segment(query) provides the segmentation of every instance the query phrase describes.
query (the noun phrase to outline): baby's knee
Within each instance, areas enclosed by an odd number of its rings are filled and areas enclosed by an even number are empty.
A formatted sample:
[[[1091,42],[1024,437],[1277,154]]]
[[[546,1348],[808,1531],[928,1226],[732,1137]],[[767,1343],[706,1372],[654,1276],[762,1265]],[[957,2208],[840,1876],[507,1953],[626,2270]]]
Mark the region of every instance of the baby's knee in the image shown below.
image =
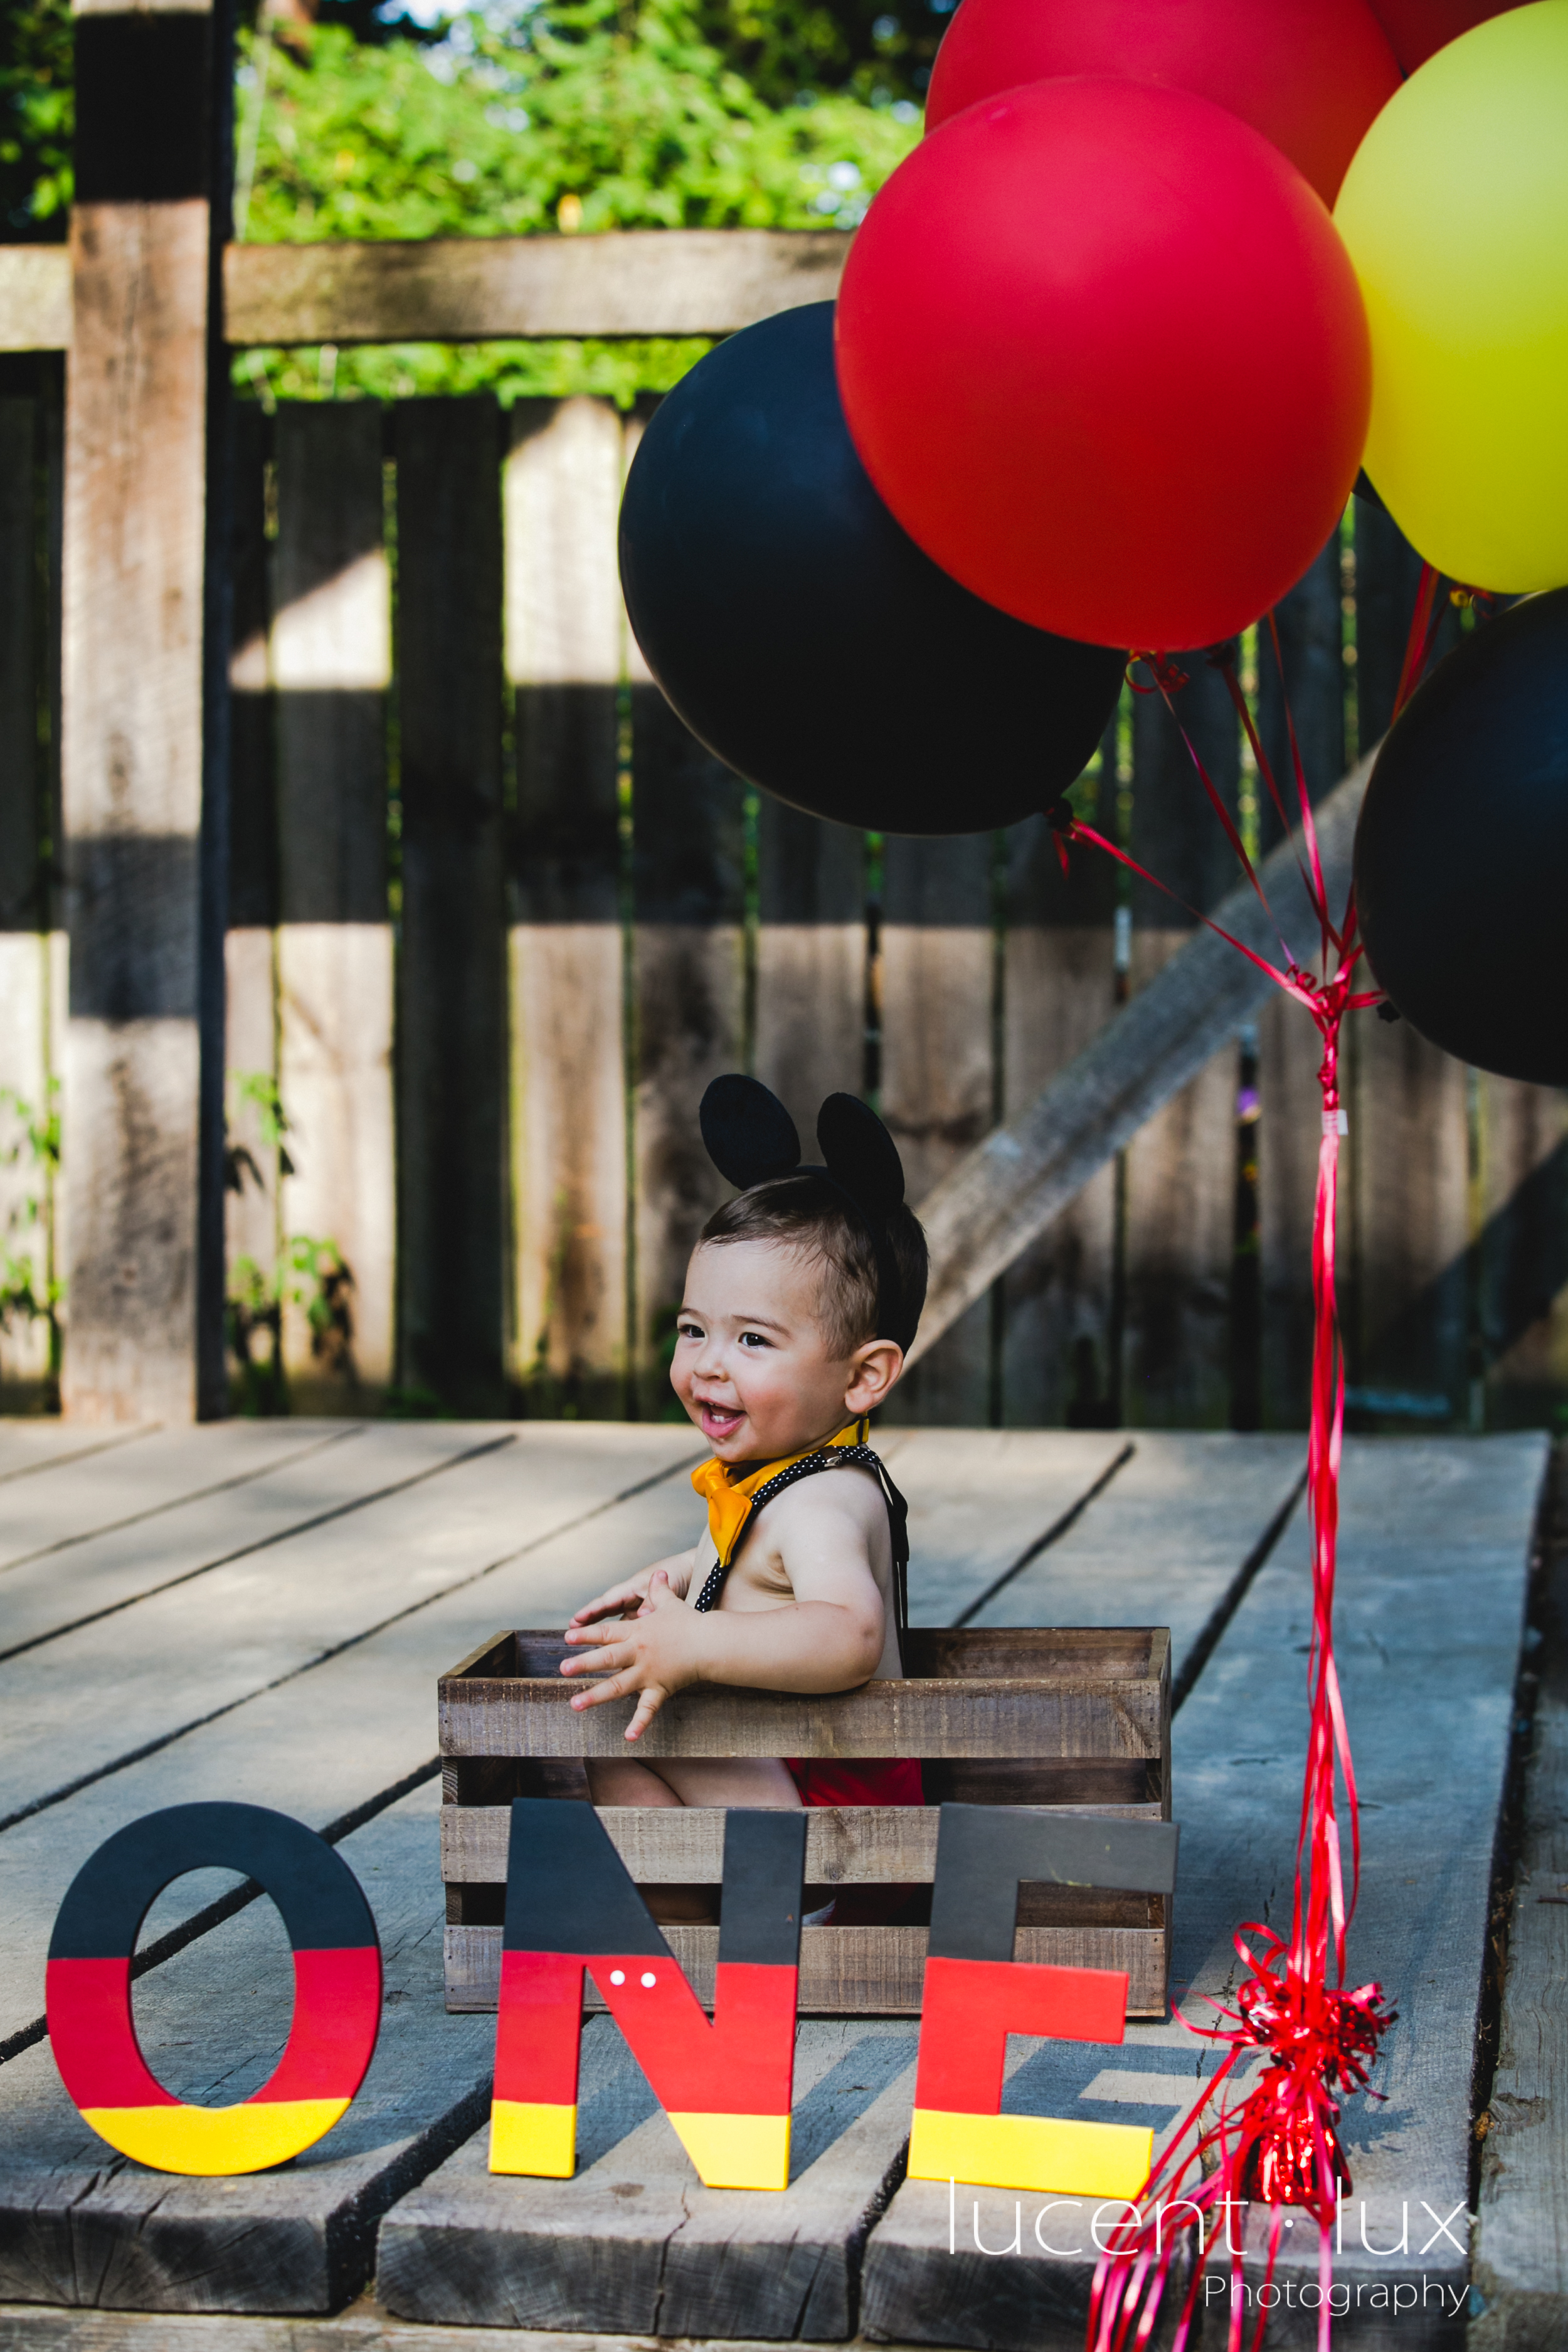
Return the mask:
[[[591,1801],[597,1806],[676,1806],[681,1801],[670,1786],[646,1765],[628,1759],[585,1759]]]

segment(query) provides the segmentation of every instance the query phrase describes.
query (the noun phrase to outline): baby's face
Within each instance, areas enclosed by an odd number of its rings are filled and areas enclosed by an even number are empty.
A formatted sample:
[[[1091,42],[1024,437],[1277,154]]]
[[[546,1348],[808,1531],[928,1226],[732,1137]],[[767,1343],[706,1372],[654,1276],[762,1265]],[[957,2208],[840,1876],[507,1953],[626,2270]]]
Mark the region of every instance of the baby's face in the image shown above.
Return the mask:
[[[674,1390],[721,1459],[730,1462],[774,1459],[799,1453],[834,1434],[850,1415],[845,1401],[856,1379],[855,1360],[832,1356],[818,1318],[823,1268],[787,1244],[759,1240],[700,1245],[690,1260],[671,1374]]]

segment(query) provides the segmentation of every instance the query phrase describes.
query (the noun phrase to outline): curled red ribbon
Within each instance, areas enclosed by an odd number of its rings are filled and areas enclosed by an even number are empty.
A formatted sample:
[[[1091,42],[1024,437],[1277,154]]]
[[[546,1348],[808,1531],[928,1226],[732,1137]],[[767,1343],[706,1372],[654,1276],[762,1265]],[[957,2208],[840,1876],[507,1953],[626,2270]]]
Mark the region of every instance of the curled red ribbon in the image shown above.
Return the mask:
[[[1346,1013],[1380,1002],[1381,992],[1353,986],[1362,954],[1353,892],[1339,924],[1331,919],[1305,772],[1286,704],[1301,837],[1298,868],[1319,928],[1320,972],[1302,965],[1282,940],[1279,966],[1199,915],[1311,1014],[1323,1042],[1319,1073],[1322,1114],[1312,1242],[1313,1344],[1307,1491],[1312,1552],[1312,1631],[1308,1670],[1309,1722],[1289,1939],[1251,1923],[1234,1937],[1243,1973],[1233,2009],[1215,2002],[1215,2022],[1189,2028],[1226,2052],[1099,2263],[1090,2301],[1088,2352],[1146,2352],[1178,2253],[1191,2262],[1171,2352],[1184,2352],[1212,2243],[1211,2223],[1223,2228],[1233,2276],[1228,2352],[1239,2352],[1243,2334],[1242,2245],[1232,2234],[1230,2214],[1255,2202],[1271,2209],[1264,2286],[1272,2284],[1287,2206],[1302,2209],[1319,2222],[1319,2352],[1330,2345],[1332,2222],[1351,2177],[1337,2131],[1342,2096],[1366,2088],[1381,2039],[1395,2018],[1375,1983],[1344,1989],[1345,1944],[1360,1877],[1356,1781],[1332,1645],[1344,1389],[1335,1282],[1338,1173],[1343,1116],[1339,1093],[1341,1034]],[[1424,571],[1400,683],[1401,707],[1424,674],[1441,615],[1437,575]],[[1288,835],[1290,820],[1237,677],[1234,645],[1213,650],[1269,795]],[[1280,937],[1251,857],[1185,730],[1181,730],[1200,780],[1253,888]],[[1163,891],[1166,887],[1111,841],[1058,812],[1052,815],[1064,861],[1068,841],[1084,838]],[[1239,2065],[1262,2052],[1268,2061],[1245,2099],[1228,2104],[1220,2094]],[[1148,664],[1168,707],[1181,673],[1163,658]],[[1340,1791],[1351,1832],[1348,1880],[1341,1833]],[[1260,2352],[1268,2320],[1262,2296],[1252,2352]],[[1271,615],[1268,627],[1284,683],[1278,632]]]

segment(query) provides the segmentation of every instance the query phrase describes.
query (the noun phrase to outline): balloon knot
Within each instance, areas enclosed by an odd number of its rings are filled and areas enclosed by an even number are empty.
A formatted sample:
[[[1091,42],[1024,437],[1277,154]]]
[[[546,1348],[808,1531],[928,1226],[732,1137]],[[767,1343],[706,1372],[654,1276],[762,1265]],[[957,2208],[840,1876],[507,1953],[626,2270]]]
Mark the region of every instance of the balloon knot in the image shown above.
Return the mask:
[[[1223,672],[1236,668],[1239,654],[1239,640],[1233,636],[1206,648],[1205,658],[1208,666]]]
[[[1397,1007],[1388,999],[1384,998],[1376,1006],[1377,1018],[1382,1022],[1390,1024],[1399,1022],[1402,1016]]]
[[[1047,821],[1055,836],[1054,845],[1058,862],[1065,877],[1070,871],[1067,844],[1076,837],[1076,818],[1070,804],[1065,796],[1059,796],[1044,810]]]
[[[1130,659],[1126,675],[1127,683],[1135,694],[1145,695],[1156,692],[1170,696],[1188,684],[1187,675],[1169,655],[1162,652],[1134,649]],[[1133,673],[1140,664],[1150,673],[1149,684],[1141,684]]]

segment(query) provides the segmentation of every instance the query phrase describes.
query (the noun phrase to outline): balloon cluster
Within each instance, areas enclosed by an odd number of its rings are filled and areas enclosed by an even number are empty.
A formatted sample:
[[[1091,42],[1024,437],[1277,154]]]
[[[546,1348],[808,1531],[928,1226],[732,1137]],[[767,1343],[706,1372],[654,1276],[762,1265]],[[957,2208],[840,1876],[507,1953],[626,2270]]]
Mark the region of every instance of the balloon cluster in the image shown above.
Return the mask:
[[[622,572],[633,629],[668,699],[717,755],[778,796],[826,817],[900,833],[977,831],[1053,805],[1092,752],[1113,710],[1126,656],[1230,640],[1280,600],[1320,553],[1360,476],[1435,572],[1495,598],[1568,585],[1568,7],[1564,0],[963,0],[936,58],[923,140],[878,194],[850,250],[838,302],[784,312],[721,345],[665,401],[642,440],[622,508]],[[1380,847],[1363,907],[1373,969],[1418,1023],[1444,992],[1410,979],[1415,935],[1443,954],[1435,911],[1395,925],[1407,856],[1381,769],[1367,803]],[[1502,650],[1471,664],[1472,709],[1501,692]],[[1473,768],[1472,829],[1493,771]],[[1455,872],[1465,870],[1469,834],[1448,835]],[[1426,822],[1406,791],[1404,824]]]

